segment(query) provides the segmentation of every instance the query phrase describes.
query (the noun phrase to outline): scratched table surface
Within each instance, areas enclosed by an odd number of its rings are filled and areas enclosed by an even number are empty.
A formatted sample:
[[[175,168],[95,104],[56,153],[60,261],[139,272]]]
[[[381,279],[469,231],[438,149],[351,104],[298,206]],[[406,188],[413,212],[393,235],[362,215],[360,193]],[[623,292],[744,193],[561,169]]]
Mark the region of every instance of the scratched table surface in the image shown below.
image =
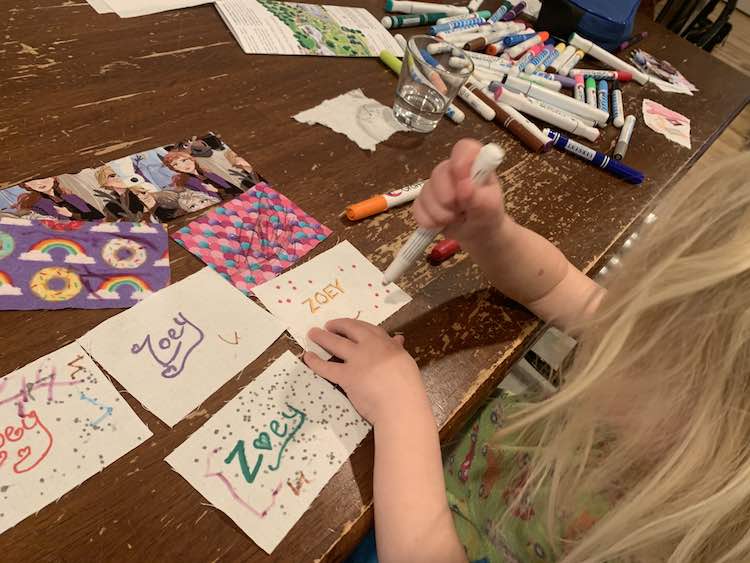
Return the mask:
[[[693,98],[628,84],[624,92],[626,112],[638,115],[644,95],[692,118],[692,150],[669,142],[639,122],[626,161],[648,175],[642,187],[632,187],[557,151],[543,156],[529,154],[511,137],[466,109],[467,119],[461,127],[444,121],[432,135],[397,134],[370,154],[325,127],[298,124],[290,116],[355,87],[390,106],[397,80],[377,59],[244,55],[211,5],[133,19],[97,14],[84,2],[53,0],[0,0],[4,28],[0,42],[0,186],[80,169],[213,129],[281,191],[335,231],[321,250],[347,238],[382,269],[414,227],[406,207],[354,225],[338,218],[345,204],[425,178],[456,140],[468,136],[500,143],[509,153],[501,177],[513,217],[555,242],[579,268],[590,269],[628,227],[702,154],[747,102],[750,81],[695,47],[642,19],[637,27],[651,33],[642,48],[671,61],[701,89]],[[272,555],[266,555],[222,513],[212,507],[162,460],[286,349],[300,350],[288,337],[284,337],[171,430],[125,393],[125,398],[155,435],[150,440],[56,502],[0,536],[3,561],[284,561],[341,560],[371,524],[373,443],[370,436],[338,472]],[[496,293],[466,256],[460,255],[438,268],[422,263],[401,282],[415,300],[384,324],[388,329],[401,331],[422,369],[443,438],[449,437],[466,421],[534,337],[539,325],[527,311]],[[0,373],[7,373],[68,343],[118,311],[0,312]],[[198,260],[171,241],[173,280],[181,279],[202,267]],[[609,126],[595,146],[606,151],[615,143],[617,131]],[[363,6],[381,18],[382,1],[354,0],[346,4]]]

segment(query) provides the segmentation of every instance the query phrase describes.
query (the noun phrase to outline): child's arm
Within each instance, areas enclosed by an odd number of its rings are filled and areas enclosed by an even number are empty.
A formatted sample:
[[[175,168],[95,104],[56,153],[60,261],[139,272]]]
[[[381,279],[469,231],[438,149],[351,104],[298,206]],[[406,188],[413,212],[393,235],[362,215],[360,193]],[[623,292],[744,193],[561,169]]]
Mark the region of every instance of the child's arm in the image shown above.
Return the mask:
[[[357,320],[341,319],[327,323],[326,330],[312,329],[309,338],[344,362],[325,362],[312,352],[305,353],[305,361],[316,373],[341,386],[359,413],[373,424],[375,440],[374,494],[375,524],[379,562],[465,562],[466,558],[454,528],[445,490],[438,432],[418,367],[402,346],[402,337],[391,338],[380,328]]]
[[[569,326],[584,318],[596,308],[603,292],[597,284],[575,268],[555,246],[532,231],[516,224],[505,212],[502,192],[496,180],[492,179],[486,186],[473,186],[469,170],[481,146],[477,141],[463,140],[455,145],[450,160],[443,162],[436,167],[413,207],[416,220],[422,226],[431,228],[444,227],[446,236],[458,240],[501,292],[524,305],[542,318],[564,327]]]

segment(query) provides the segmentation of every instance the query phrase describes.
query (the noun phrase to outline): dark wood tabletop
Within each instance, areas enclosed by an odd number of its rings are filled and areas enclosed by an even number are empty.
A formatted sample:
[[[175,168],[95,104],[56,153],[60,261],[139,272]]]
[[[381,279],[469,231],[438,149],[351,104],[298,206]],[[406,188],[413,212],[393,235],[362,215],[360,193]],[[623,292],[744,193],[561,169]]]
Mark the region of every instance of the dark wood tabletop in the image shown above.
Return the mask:
[[[625,230],[702,154],[747,103],[750,80],[690,44],[643,19],[636,27],[650,32],[641,47],[672,62],[701,90],[691,97],[628,84],[624,90],[626,111],[639,117],[626,162],[648,175],[642,187],[633,187],[564,154],[531,155],[505,132],[466,109],[467,119],[460,127],[444,120],[432,135],[398,134],[370,153],[325,127],[298,124],[291,115],[355,88],[390,106],[397,79],[376,59],[244,55],[211,5],[131,19],[96,14],[85,2],[73,0],[0,0],[3,23],[0,53],[0,187],[31,178],[69,172],[208,131],[216,131],[282,192],[335,231],[315,254],[346,238],[383,269],[414,226],[406,207],[353,225],[338,217],[346,204],[425,178],[458,139],[466,136],[499,143],[509,152],[501,176],[512,216],[556,243],[579,268],[590,269]],[[370,436],[347,461],[271,556],[266,555],[225,515],[211,506],[162,460],[286,349],[300,350],[286,335],[171,430],[125,393],[126,400],[153,432],[151,439],[51,505],[0,536],[2,561],[292,561],[341,560],[353,547],[371,523],[373,443]],[[459,255],[438,268],[423,263],[400,282],[415,300],[384,324],[388,329],[405,333],[407,345],[420,364],[444,440],[462,426],[533,338],[540,324],[525,310],[494,291],[466,256]],[[0,374],[5,374],[76,339],[118,310],[0,312]],[[643,97],[654,99],[692,119],[692,149],[684,149],[647,128],[639,116]],[[171,241],[173,280],[181,279],[203,266],[197,259]],[[381,0],[353,0],[344,3],[366,7],[379,19],[383,14]],[[618,131],[609,126],[595,146],[606,151],[613,147]]]

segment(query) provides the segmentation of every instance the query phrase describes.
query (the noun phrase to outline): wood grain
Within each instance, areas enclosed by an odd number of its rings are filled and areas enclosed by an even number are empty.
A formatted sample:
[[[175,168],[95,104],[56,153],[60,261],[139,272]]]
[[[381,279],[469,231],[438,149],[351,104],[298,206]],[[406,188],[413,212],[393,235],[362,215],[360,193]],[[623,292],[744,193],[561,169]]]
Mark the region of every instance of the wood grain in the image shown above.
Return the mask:
[[[639,124],[628,154],[628,164],[645,171],[649,179],[639,188],[632,187],[563,154],[531,155],[503,131],[482,121],[469,110],[462,127],[444,121],[432,135],[398,134],[369,154],[327,128],[297,124],[289,116],[356,87],[390,106],[396,80],[377,60],[244,55],[211,6],[127,20],[94,13],[85,2],[0,0],[5,23],[0,48],[0,180],[5,187],[29,178],[69,172],[210,130],[216,131],[284,193],[336,232],[321,250],[347,238],[382,269],[414,227],[406,208],[355,225],[338,218],[345,204],[425,178],[456,140],[467,136],[500,143],[509,153],[502,177],[509,208],[518,221],[549,237],[581,268],[588,269],[664,189],[684,173],[746,104],[750,80],[643,18],[638,25],[651,33],[642,47],[677,63],[701,90],[694,98],[628,85],[624,93],[627,113],[638,113],[644,94],[692,118],[693,149],[682,149]],[[373,445],[370,437],[345,464],[271,557],[259,550],[250,539],[168,467],[162,459],[286,349],[300,349],[285,336],[171,431],[124,392],[126,399],[155,435],[152,439],[52,505],[0,536],[3,561],[284,561],[341,560],[371,523]],[[439,268],[421,264],[401,284],[415,300],[384,324],[388,329],[402,331],[423,372],[443,438],[449,437],[473,413],[534,336],[538,324],[527,311],[496,293],[466,257],[459,255]],[[6,373],[70,342],[118,311],[0,312],[0,373]],[[178,280],[202,267],[197,259],[171,242],[173,278]],[[604,151],[613,147],[617,132],[609,127],[596,146]],[[352,0],[376,15],[382,17],[382,3],[375,0]]]

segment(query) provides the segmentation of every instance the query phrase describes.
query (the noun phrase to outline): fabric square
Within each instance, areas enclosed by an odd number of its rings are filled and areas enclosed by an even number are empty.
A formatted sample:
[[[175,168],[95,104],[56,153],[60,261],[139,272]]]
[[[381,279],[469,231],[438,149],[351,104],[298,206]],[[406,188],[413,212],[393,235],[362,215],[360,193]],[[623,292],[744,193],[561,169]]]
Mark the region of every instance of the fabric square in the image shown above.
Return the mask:
[[[288,198],[264,183],[259,183],[245,193],[220,207],[216,208],[177,231],[172,236],[176,241],[229,281],[248,296],[254,287],[274,278],[328,237],[332,231],[307,214]]]
[[[170,274],[167,233],[163,226],[156,224],[134,223],[97,223],[77,221],[35,220],[23,218],[1,217],[0,222],[0,310],[25,310],[73,308],[88,309],[131,307],[170,283]]]

